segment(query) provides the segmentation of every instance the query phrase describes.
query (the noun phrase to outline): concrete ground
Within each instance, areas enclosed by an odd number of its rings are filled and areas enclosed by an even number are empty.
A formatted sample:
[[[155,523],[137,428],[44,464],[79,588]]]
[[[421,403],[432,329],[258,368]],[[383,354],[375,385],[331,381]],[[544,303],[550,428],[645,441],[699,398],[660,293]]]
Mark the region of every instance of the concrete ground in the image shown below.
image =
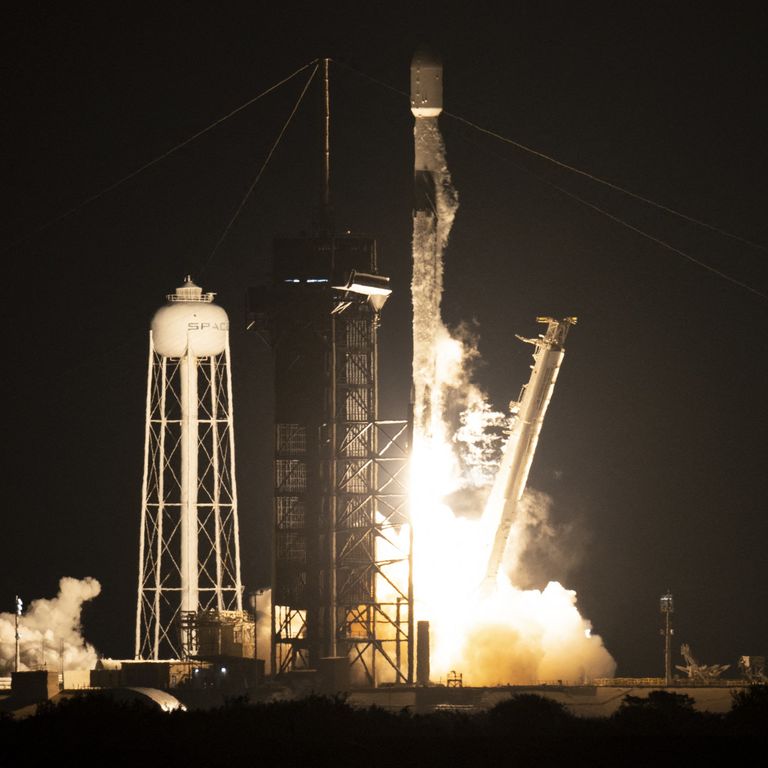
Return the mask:
[[[695,710],[716,713],[724,713],[730,710],[733,690],[743,690],[744,684],[734,680],[734,686],[700,686],[694,687],[676,686],[667,688],[636,686],[507,686],[496,688],[447,688],[440,686],[404,689],[392,688],[369,689],[350,693],[348,701],[355,706],[370,706],[374,705],[393,710],[408,709],[415,712],[427,712],[443,710],[468,711],[484,711],[517,694],[534,694],[543,696],[563,704],[572,714],[588,717],[608,717],[616,711],[626,695],[645,698],[654,690],[667,690],[673,693],[688,695],[694,700]]]

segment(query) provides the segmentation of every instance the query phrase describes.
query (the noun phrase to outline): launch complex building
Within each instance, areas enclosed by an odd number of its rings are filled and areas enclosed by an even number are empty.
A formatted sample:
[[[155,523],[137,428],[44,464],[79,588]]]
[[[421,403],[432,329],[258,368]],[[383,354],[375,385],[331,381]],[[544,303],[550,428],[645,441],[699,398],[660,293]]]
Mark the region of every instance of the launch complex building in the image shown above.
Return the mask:
[[[296,692],[350,692],[350,701],[421,711],[444,705],[486,708],[517,690],[535,691],[560,701],[577,713],[610,714],[623,694],[674,685],[680,693],[691,689],[703,709],[726,711],[730,704],[730,687],[766,680],[764,657],[741,657],[745,680],[715,680],[725,666],[699,665],[683,645],[689,684],[671,678],[671,594],[661,599],[666,622],[664,679],[551,681],[549,685],[464,687],[461,671],[449,673],[443,686],[430,680],[430,624],[415,613],[414,522],[410,489],[414,438],[429,431],[429,420],[438,403],[429,376],[434,365],[434,330],[440,321],[442,249],[448,236],[440,231],[444,170],[436,121],[442,109],[442,66],[438,58],[421,50],[411,64],[411,110],[414,116],[414,220],[413,311],[414,311],[414,365],[411,401],[403,419],[384,420],[379,417],[379,330],[391,294],[390,279],[380,269],[375,239],[335,229],[330,215],[330,93],[327,59],[318,64],[323,74],[323,154],[319,222],[308,235],[275,239],[269,283],[247,289],[247,331],[269,349],[274,367],[272,570],[267,614],[243,603],[228,314],[188,277],[152,319],[147,374],[146,427],[134,660],[100,660],[95,670],[64,671],[63,687],[157,690],[151,695],[157,703],[174,691],[191,706],[209,706],[224,700],[216,695],[273,696],[276,685],[288,684]],[[576,318],[536,318],[547,327],[536,339],[517,338],[534,346],[529,382],[512,405],[509,431],[481,519],[490,535],[478,589],[492,589],[501,566],[564,354],[565,339]],[[13,699],[39,701],[50,697],[61,687],[55,672],[14,672]],[[423,292],[414,289],[419,273],[437,276]],[[268,624],[268,650],[257,640]]]
[[[378,331],[384,306],[390,294],[389,279],[379,271],[375,239],[351,234],[335,234],[330,215],[328,60],[324,62],[324,142],[321,223],[312,236],[278,239],[274,244],[271,285],[249,289],[247,326],[268,344],[273,354],[275,398],[274,509],[271,635],[271,668],[276,675],[314,668],[358,686],[429,683],[429,626],[414,619],[413,529],[410,523],[408,476],[414,420],[429,411],[429,388],[415,385],[407,420],[381,421],[378,411]],[[563,343],[572,320],[546,320],[548,332],[535,340],[533,375],[520,400],[520,409],[492,498],[498,499],[491,520],[498,531],[489,562],[489,579],[494,579],[509,532],[511,515],[524,489],[537,440],[563,356]],[[411,66],[411,110],[414,116],[414,237],[426,242],[427,271],[437,271],[442,248],[439,242],[439,161],[431,151],[429,135],[442,108],[442,65],[436,56],[419,51]],[[439,308],[422,306],[424,310],[439,317]]]
[[[281,238],[274,241],[270,284],[248,289],[247,329],[270,348],[274,371],[273,548],[269,618],[269,669],[275,677],[316,674],[334,689],[429,684],[430,631],[427,621],[416,622],[414,603],[413,527],[408,484],[414,429],[429,434],[429,421],[439,409],[435,383],[436,345],[442,290],[442,257],[452,214],[446,214],[445,163],[437,119],[442,110],[442,64],[435,55],[420,50],[411,64],[411,110],[414,116],[414,255],[412,291],[414,320],[413,394],[407,419],[379,419],[378,338],[382,312],[391,293],[389,277],[380,272],[375,239],[334,229],[330,203],[330,111],[329,60],[323,60],[323,145],[320,220],[309,236]],[[169,658],[231,668],[234,659],[257,661],[257,617],[243,610],[228,316],[189,277],[152,319],[148,368],[146,429],[136,625],[135,659],[156,662]],[[548,330],[535,340],[531,379],[523,389],[484,516],[495,535],[489,548],[486,584],[494,585],[562,360],[566,335],[575,318],[541,318]]]
[[[269,616],[245,610],[241,572],[228,314],[188,277],[153,318],[149,347],[145,445],[134,661],[103,662],[92,672],[90,685],[148,685],[159,688],[219,686],[239,675],[250,690],[263,684],[265,659],[272,677],[303,690],[381,692],[390,698],[384,705],[409,706],[397,695],[423,691],[430,690],[430,626],[416,615],[414,587],[414,529],[409,485],[414,437],[426,433],[437,402],[429,379],[442,290],[442,250],[448,237],[441,229],[445,172],[436,120],[442,109],[442,66],[438,58],[421,50],[411,65],[411,110],[414,116],[414,286],[420,273],[438,276],[425,291],[412,290],[414,317],[414,365],[411,403],[402,420],[382,420],[379,415],[379,328],[391,290],[389,277],[381,272],[375,239],[334,229],[330,203],[330,117],[329,60],[323,60],[323,141],[320,219],[309,235],[274,240],[270,282],[247,289],[247,331],[271,352],[274,380],[272,562]],[[495,584],[562,361],[566,336],[576,318],[542,318],[547,329],[535,339],[520,339],[534,346],[530,378],[513,408],[504,450],[481,518],[490,532],[484,587]],[[258,630],[269,624],[269,649],[258,648]],[[462,688],[462,675],[452,672],[446,687]],[[667,612],[667,686],[671,682]],[[583,696],[595,696],[594,687],[586,686]]]

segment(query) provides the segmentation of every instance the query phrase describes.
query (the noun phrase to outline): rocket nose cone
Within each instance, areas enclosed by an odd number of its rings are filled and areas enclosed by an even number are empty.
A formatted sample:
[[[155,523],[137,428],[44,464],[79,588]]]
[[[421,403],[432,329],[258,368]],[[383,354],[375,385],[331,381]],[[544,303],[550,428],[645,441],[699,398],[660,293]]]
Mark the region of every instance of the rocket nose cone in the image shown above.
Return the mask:
[[[441,68],[443,63],[441,57],[437,51],[427,45],[421,44],[416,50],[411,62],[411,69],[428,67],[430,68],[437,67]]]

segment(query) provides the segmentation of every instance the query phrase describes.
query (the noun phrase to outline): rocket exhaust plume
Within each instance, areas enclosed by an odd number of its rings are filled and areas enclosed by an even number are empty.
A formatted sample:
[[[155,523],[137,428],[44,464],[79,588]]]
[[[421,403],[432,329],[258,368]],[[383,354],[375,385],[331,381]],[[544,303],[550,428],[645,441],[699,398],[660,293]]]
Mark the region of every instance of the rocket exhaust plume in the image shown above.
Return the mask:
[[[461,332],[451,332],[443,322],[441,312],[445,250],[458,206],[458,196],[452,185],[437,117],[442,110],[442,65],[438,57],[422,49],[414,57],[411,67],[411,109],[415,119],[412,306],[413,310],[413,432],[411,479],[411,516],[414,536],[413,571],[416,620],[430,622],[432,680],[444,678],[450,669],[462,670],[468,684],[528,683],[557,679],[573,681],[612,675],[616,664],[576,608],[576,594],[551,581],[544,590],[521,590],[511,581],[503,556],[507,535],[516,538],[509,550],[518,569],[525,540],[525,521],[515,519],[515,507],[523,492],[530,460],[512,482],[508,472],[514,432],[508,416],[493,410],[471,377],[471,364],[477,353]],[[481,515],[498,469],[503,429],[510,431],[497,492]]]
[[[451,363],[440,359],[440,347],[437,340],[446,341],[449,335],[441,319],[441,303],[443,288],[443,254],[458,205],[458,198],[452,184],[446,161],[444,143],[436,120],[442,109],[442,66],[437,56],[422,50],[415,55],[411,68],[411,108],[415,117],[414,136],[415,157],[414,165],[413,265],[412,286],[414,356],[413,361],[414,434],[430,436],[441,427],[440,419],[442,391],[434,386],[439,377],[438,368]]]
[[[78,579],[64,576],[59,583],[59,591],[56,597],[49,599],[39,599],[32,601],[28,609],[20,618],[19,626],[20,644],[20,671],[46,668],[52,671],[93,668],[97,659],[97,652],[81,635],[81,615],[83,603],[96,597],[102,591],[99,582],[92,578]],[[9,674],[13,670],[15,651],[15,616],[10,613],[0,613],[0,673]]]

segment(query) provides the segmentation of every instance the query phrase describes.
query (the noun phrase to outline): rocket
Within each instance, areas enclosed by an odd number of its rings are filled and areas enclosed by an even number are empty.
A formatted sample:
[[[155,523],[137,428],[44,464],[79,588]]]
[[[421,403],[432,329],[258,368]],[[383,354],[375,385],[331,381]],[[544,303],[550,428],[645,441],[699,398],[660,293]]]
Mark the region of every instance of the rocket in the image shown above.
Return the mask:
[[[528,382],[523,388],[519,402],[513,404],[515,415],[499,468],[482,517],[482,524],[491,537],[485,586],[489,588],[495,585],[517,512],[517,506],[524,493],[546,412],[552,397],[558,375],[565,353],[564,343],[570,327],[576,324],[578,318],[568,317],[560,320],[548,317],[539,317],[536,321],[547,325],[547,331],[533,340],[517,336],[519,340],[534,346],[532,373]]]
[[[442,112],[442,61],[438,55],[422,47],[416,51],[411,63],[411,110],[416,118],[436,117]]]
[[[443,143],[438,124],[438,117],[442,110],[442,62],[438,56],[424,48],[419,48],[411,61],[411,110],[414,117],[414,190],[413,221],[413,267],[411,289],[413,312],[413,377],[414,393],[413,413],[414,435],[428,438],[432,435],[435,419],[441,418],[441,386],[435,386],[438,381],[436,350],[436,340],[442,326],[440,305],[443,286],[443,253],[457,203],[450,182]]]
[[[410,68],[411,90],[411,111],[416,119],[414,132],[415,144],[415,157],[414,172],[415,192],[414,211],[434,213],[436,209],[434,183],[434,174],[440,170],[435,163],[436,157],[430,142],[431,128],[442,111],[442,95],[443,83],[442,62],[439,56],[426,48],[422,47],[415,52]]]

